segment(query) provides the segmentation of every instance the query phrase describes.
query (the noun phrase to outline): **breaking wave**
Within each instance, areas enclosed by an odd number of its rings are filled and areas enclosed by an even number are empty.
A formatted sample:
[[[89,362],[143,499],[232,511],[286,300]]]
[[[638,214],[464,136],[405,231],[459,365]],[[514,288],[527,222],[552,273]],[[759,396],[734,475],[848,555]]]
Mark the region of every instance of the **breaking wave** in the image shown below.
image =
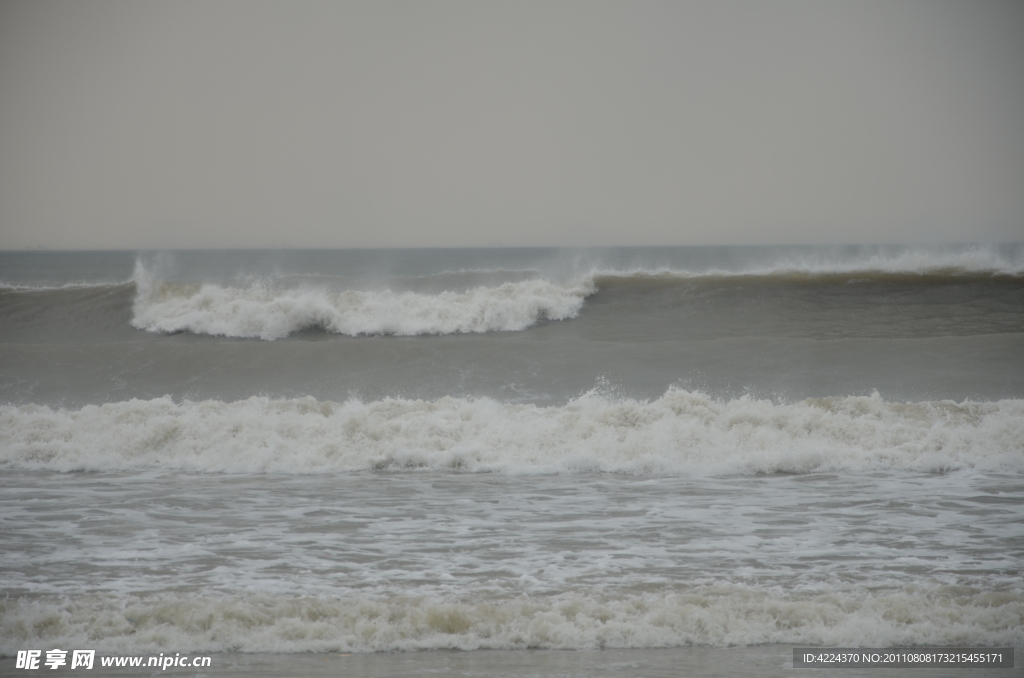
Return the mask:
[[[888,469],[931,471],[965,469],[1024,472],[1024,400],[895,403],[878,396],[816,398],[786,405],[747,397],[723,402],[699,393],[673,388],[654,401],[613,399],[591,392],[560,406],[505,404],[489,399],[442,398],[435,401],[396,399],[336,403],[307,398],[278,400],[259,397],[233,402],[214,401],[134,400],[68,410],[36,405],[0,406],[0,467],[68,472],[155,469],[196,472],[308,474],[386,469],[453,469],[467,472],[568,473],[606,472],[645,475],[730,474]]]
[[[582,307],[584,298],[595,291],[591,283],[560,285],[542,280],[509,282],[493,287],[479,287],[463,292],[445,292],[426,294],[411,292],[343,290],[335,291],[314,288],[276,289],[258,283],[244,288],[215,285],[182,285],[155,280],[139,262],[135,271],[136,294],[132,326],[154,332],[181,332],[274,340],[307,328],[319,328],[344,335],[418,335],[523,330],[542,320],[560,320],[575,317]]]
[[[535,271],[462,270],[436,273],[420,281],[423,287],[397,291],[393,289],[333,289],[331,277],[303,276],[274,276],[239,285],[220,283],[188,284],[157,279],[140,258],[136,263],[133,279],[135,287],[132,325],[138,329],[162,333],[190,332],[197,334],[273,340],[313,327],[344,335],[414,335],[522,331],[544,320],[565,320],[577,317],[589,296],[609,285],[652,281],[717,284],[724,280],[775,282],[799,281],[832,284],[854,281],[941,282],[998,279],[1017,281],[1024,276],[1024,254],[991,248],[974,248],[957,252],[907,251],[845,259],[822,253],[791,254],[772,260],[732,267],[624,268],[595,265],[589,268],[575,264],[553,275]],[[451,289],[431,289],[438,285],[451,285]]]
[[[855,275],[859,277],[886,276],[894,275],[910,278],[924,276],[975,277],[1024,277],[1024,249],[1018,247],[1006,252],[994,247],[972,247],[958,251],[905,250],[900,252],[880,253],[848,258],[839,258],[828,252],[789,254],[769,263],[754,265],[737,270],[719,270],[703,272],[702,275],[784,276],[790,275],[809,276]]]
[[[105,596],[58,600],[0,599],[0,655],[33,646],[98,648],[103,653],[182,652],[367,652],[439,649],[528,649],[656,648],[689,645],[721,646],[778,643],[834,646],[991,645],[1020,645],[1024,640],[1024,592],[1017,590],[994,592],[965,587],[923,585],[882,591],[783,592],[740,585],[719,585],[637,594],[565,593],[553,596],[471,601],[413,597],[304,598],[262,594],[223,596]]]

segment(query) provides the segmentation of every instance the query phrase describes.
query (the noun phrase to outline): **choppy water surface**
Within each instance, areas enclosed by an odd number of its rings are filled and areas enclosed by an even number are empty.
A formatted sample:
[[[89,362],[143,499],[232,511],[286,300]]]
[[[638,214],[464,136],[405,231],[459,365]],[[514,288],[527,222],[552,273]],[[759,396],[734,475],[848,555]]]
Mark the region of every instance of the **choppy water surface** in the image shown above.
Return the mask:
[[[816,643],[833,645],[948,644],[1018,645],[1024,640],[1024,248],[783,248],[571,251],[531,250],[364,252],[29,253],[0,255],[0,512],[1,651],[43,644],[123,651],[358,652],[413,649],[630,648]]]
[[[86,638],[116,626],[131,630],[131,644],[157,646],[169,631],[176,642],[213,651],[375,650],[438,647],[658,647],[677,643],[732,644],[775,643],[1015,642],[1024,601],[1019,582],[1024,533],[1019,519],[1024,493],[1018,475],[897,473],[780,475],[719,478],[643,478],[601,475],[507,477],[503,475],[378,473],[341,476],[285,477],[31,473],[4,479],[3,510],[8,543],[14,546],[3,575],[15,600],[5,603],[8,632],[59,610],[61,633]]]

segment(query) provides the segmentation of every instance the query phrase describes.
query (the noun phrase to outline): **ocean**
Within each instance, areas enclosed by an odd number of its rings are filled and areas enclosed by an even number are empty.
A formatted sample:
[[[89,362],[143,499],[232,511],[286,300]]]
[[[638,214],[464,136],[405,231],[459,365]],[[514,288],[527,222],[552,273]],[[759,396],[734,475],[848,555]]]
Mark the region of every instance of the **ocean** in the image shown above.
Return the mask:
[[[179,675],[715,675],[792,675],[791,647],[989,646],[1024,648],[1024,245],[957,246],[753,247],[0,253],[0,674],[21,675],[14,658],[21,650],[88,649],[107,655],[210,655],[212,669],[168,669]]]

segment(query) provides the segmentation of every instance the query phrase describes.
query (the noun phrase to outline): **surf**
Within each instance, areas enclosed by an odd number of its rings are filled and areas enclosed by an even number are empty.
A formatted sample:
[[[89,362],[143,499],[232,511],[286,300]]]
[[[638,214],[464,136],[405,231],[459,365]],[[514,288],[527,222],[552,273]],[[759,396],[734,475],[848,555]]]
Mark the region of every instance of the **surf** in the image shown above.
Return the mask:
[[[0,406],[0,468],[65,472],[82,471],[124,472],[150,469],[181,472],[303,474],[433,470],[476,473],[547,474],[613,473],[646,476],[671,476],[904,470],[926,472],[969,470],[1024,473],[1024,400],[896,402],[885,401],[880,395],[818,398],[783,404],[746,397],[721,401],[701,393],[672,388],[659,398],[647,401],[587,393],[559,407],[503,403],[487,398],[444,397],[434,401],[396,398],[366,402],[254,397],[236,402],[159,399],[124,401],[69,410],[38,405]]]
[[[801,593],[733,584],[672,588],[646,593],[626,593],[575,591],[554,595],[488,599],[450,599],[433,596],[375,596],[304,597],[254,593],[230,595],[78,596],[72,600],[24,599],[0,601],[0,653],[10,654],[36,640],[60,647],[86,645],[109,651],[157,653],[172,642],[174,648],[194,652],[385,652],[422,650],[656,648],[690,645],[723,646],[774,643],[844,646],[1020,644],[1024,597],[1020,590],[992,591],[926,583],[872,591],[829,589]]]
[[[140,262],[136,267],[134,278],[136,288],[132,324],[136,328],[159,333],[187,332],[223,336],[275,340],[305,329],[314,328],[349,336],[372,335],[412,336],[426,334],[476,333],[523,330],[542,320],[560,320],[575,317],[594,288],[586,283],[560,285],[542,280],[509,282],[493,287],[478,287],[462,292],[447,291],[434,294],[385,290],[333,290],[322,287],[281,289],[259,282],[245,288],[212,284],[188,285],[155,280]]]

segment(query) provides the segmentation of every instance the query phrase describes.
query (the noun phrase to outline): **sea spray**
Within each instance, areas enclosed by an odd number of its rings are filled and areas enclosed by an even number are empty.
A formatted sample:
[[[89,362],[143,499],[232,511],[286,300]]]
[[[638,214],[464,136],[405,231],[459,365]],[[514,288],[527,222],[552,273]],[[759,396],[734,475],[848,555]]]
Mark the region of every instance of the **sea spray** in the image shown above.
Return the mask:
[[[315,473],[380,469],[454,469],[467,472],[538,473],[608,472],[644,475],[731,474],[887,469],[934,471],[961,469],[1019,472],[1024,470],[1024,400],[973,402],[934,401],[914,403],[887,402],[878,395],[811,399],[791,404],[745,397],[724,401],[674,387],[653,401],[613,398],[590,392],[558,407],[500,403],[494,400],[446,397],[433,401],[390,398],[369,402],[254,397],[240,401],[134,400],[68,410],[36,405],[0,406],[0,468],[107,471],[159,469],[199,472],[264,473]]]
[[[356,279],[337,286],[342,279],[329,276],[272,275],[225,282],[187,282],[158,278],[165,258],[147,264],[142,258],[136,259],[133,277],[136,290],[131,324],[138,329],[161,333],[189,332],[195,334],[275,340],[312,328],[344,335],[391,335],[404,336],[521,331],[545,320],[570,320],[578,316],[587,298],[609,283],[635,281],[721,282],[725,280],[760,283],[814,280],[823,284],[872,281],[939,282],[1020,278],[1024,273],[1024,254],[989,248],[974,248],[953,252],[910,251],[846,258],[831,256],[821,252],[788,253],[773,259],[732,266],[652,266],[626,267],[595,263],[589,267],[578,262],[566,271],[544,273],[502,270],[452,270],[435,273],[420,281],[425,289],[447,278],[453,288],[430,291],[392,289],[385,285],[365,289]],[[520,279],[463,287],[463,281],[496,277]]]
[[[344,335],[398,335],[403,336],[523,330],[542,320],[560,320],[575,317],[582,307],[584,298],[595,291],[592,283],[584,282],[562,285],[542,280],[509,282],[493,287],[479,287],[462,292],[447,291],[434,294],[411,292],[348,290],[338,291],[313,287],[283,290],[259,281],[243,288],[212,284],[192,285],[171,283],[154,279],[141,262],[137,262],[134,277],[137,289],[132,326],[154,332],[181,332],[274,340],[304,329],[317,328]]]

